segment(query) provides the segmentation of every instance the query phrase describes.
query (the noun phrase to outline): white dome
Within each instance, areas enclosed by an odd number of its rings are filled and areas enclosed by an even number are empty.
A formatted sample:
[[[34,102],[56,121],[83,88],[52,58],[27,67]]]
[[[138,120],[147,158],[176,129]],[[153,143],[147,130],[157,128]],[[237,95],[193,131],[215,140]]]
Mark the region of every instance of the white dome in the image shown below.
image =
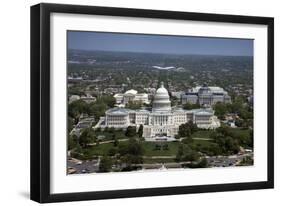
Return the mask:
[[[127,91],[126,90],[125,94],[131,94],[136,95],[138,92],[136,90],[132,89]]]
[[[157,95],[168,95],[168,91],[167,90],[164,86],[163,83],[161,83],[161,87],[157,89],[156,94]]]
[[[161,82],[161,84],[160,88],[158,88],[154,97],[153,106],[153,111],[161,111],[166,112],[171,110],[171,104],[169,95],[167,90],[164,86],[163,82]]]

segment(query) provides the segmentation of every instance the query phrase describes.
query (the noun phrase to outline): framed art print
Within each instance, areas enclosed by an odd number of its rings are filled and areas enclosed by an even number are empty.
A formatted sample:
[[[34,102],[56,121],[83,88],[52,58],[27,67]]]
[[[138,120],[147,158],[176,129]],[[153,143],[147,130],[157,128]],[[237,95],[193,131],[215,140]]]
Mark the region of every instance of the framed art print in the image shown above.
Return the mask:
[[[31,7],[31,199],[38,202],[51,202],[163,195],[273,188],[274,184],[273,104],[274,18],[152,10],[53,4],[39,4]]]

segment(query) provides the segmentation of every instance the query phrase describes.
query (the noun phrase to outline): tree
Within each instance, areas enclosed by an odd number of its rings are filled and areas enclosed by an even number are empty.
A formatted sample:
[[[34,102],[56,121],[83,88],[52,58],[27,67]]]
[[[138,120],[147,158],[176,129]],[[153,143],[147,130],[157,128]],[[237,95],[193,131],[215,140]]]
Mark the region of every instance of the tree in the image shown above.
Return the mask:
[[[78,137],[75,135],[68,135],[68,150],[70,150],[76,148],[78,143]]]
[[[92,129],[90,128],[86,128],[88,129],[83,130],[79,138],[79,142],[80,146],[84,148],[87,147],[88,144],[92,143],[95,139],[94,133]]]
[[[214,105],[215,115],[216,115],[221,119],[223,119],[225,115],[228,111],[226,104],[219,102]]]
[[[179,126],[179,130],[178,135],[181,137],[190,137],[193,133],[197,131],[198,129],[196,124],[192,124],[194,123],[191,121],[188,122]]]
[[[190,110],[200,108],[200,105],[198,104],[192,104],[188,102],[189,103],[187,103],[183,105],[183,109],[188,110]]]
[[[175,139],[180,139],[180,135],[178,134],[176,134],[175,137]]]
[[[104,129],[104,131],[106,134],[109,130],[109,127],[107,125]]]
[[[222,154],[227,154],[227,155],[231,154],[235,154],[239,152],[240,148],[238,139],[234,137],[234,134],[227,129],[229,128],[223,127],[216,129],[210,136],[213,140],[214,138],[214,142],[218,144],[218,145],[221,150]]]
[[[236,119],[235,121],[235,125],[238,127],[242,127],[244,125],[244,121],[241,119]]]
[[[191,131],[191,134],[196,133],[194,132],[198,131],[198,129],[197,125],[192,122],[193,121],[189,121],[188,123],[190,127]]]
[[[176,157],[176,161],[197,161],[199,158],[200,157],[199,153],[191,149],[188,145],[180,144],[178,150]]]
[[[193,142],[193,140],[191,136],[183,138],[181,142],[185,144],[189,144]]]
[[[115,133],[115,128],[114,127],[110,127],[109,129],[108,127],[108,132],[111,133]]]
[[[127,167],[131,167],[134,164],[141,164],[143,163],[143,159],[142,156],[136,156],[131,154],[127,154],[121,157],[122,162],[126,164]]]
[[[101,133],[101,128],[99,127],[95,129],[95,132],[99,133],[100,131]]]
[[[208,162],[206,158],[202,158],[199,162],[197,166],[199,168],[204,168],[208,167]]]
[[[143,135],[143,125],[141,124],[138,130],[138,135],[140,139]]]
[[[125,143],[127,144],[120,144],[118,148],[122,161],[128,165],[134,164],[138,164],[142,163],[143,159],[142,156],[144,152],[142,146],[139,141],[138,142],[135,138],[131,138],[130,140]]]
[[[108,156],[105,156],[101,157],[101,158],[99,166],[99,172],[109,172],[111,170],[112,166],[112,162],[111,158],[108,157]]]
[[[113,147],[111,147],[108,151],[108,155],[110,156],[114,156],[117,152],[117,148]]]
[[[179,132],[178,133],[180,137],[190,137],[191,135],[191,131],[187,123],[180,125],[179,128]]]
[[[103,103],[107,105],[107,106],[111,108],[114,107],[114,106],[116,102],[115,98],[113,96],[105,95],[103,96],[102,96],[97,99],[97,103]]]
[[[105,103],[101,102],[93,102],[95,103],[91,103],[87,106],[89,106],[89,115],[94,115],[95,119],[98,120],[102,115],[103,117],[107,108],[107,105]]]
[[[254,161],[252,157],[247,156],[243,158],[242,161],[237,165],[240,166],[244,166],[253,165]]]
[[[193,162],[189,164],[185,165],[191,168],[204,168],[208,167],[208,162],[206,158],[202,158],[198,163],[193,163]]]
[[[247,145],[252,148],[253,148],[253,142],[254,144],[253,140],[254,142],[253,133],[253,129],[251,129],[249,133],[250,133],[249,136],[249,142],[248,140]]]
[[[228,135],[225,139],[225,144],[224,146],[227,153],[232,153],[237,154],[239,152],[240,148],[237,140],[236,140],[229,136]]]
[[[68,113],[69,117],[70,117],[76,120],[74,121],[77,122],[79,118],[80,114],[85,113],[86,113],[87,109],[87,103],[86,103],[82,100],[78,100],[73,102],[68,105]]]
[[[113,143],[114,147],[117,147],[119,144],[119,142],[117,138],[115,136],[114,139]]]
[[[75,123],[73,118],[72,118],[68,116],[68,123],[67,124],[68,128],[68,132],[72,132],[71,131],[73,128]]]
[[[126,131],[125,134],[127,137],[134,137],[136,134],[136,127],[132,126],[128,126]]]
[[[131,155],[139,156],[143,155],[143,149],[140,143],[134,138],[133,138],[129,140],[128,143],[128,154],[133,154]]]

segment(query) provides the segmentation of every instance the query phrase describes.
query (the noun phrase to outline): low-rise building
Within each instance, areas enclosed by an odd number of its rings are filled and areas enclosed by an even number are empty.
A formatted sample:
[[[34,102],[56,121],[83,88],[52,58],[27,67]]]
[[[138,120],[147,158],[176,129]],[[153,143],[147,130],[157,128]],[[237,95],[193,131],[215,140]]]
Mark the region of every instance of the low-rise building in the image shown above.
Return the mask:
[[[96,97],[90,96],[92,95],[87,94],[86,96],[81,96],[81,98],[80,99],[87,103],[92,103],[96,101]]]
[[[123,93],[118,93],[114,95],[114,97],[116,100],[116,104],[123,104],[125,105],[129,103],[130,102],[139,102],[147,104],[149,104],[148,95],[149,94],[143,93],[139,93],[135,90],[131,89],[122,94]]]
[[[205,83],[202,87],[200,86],[190,89],[189,91],[181,96],[181,100],[182,104],[190,103],[193,104],[198,104],[207,106],[211,106],[219,102],[224,103],[231,103],[231,97],[227,94],[229,93],[222,88],[218,87],[208,87]]]

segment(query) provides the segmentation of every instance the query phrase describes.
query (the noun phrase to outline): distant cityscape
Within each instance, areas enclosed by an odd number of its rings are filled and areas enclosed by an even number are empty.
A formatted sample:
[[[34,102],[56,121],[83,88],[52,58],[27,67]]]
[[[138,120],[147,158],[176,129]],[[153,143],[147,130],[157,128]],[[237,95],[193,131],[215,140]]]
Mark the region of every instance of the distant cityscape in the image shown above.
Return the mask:
[[[170,170],[182,168],[200,168],[250,166],[254,165],[253,151],[253,56],[245,56],[201,55],[179,54],[166,54],[143,52],[96,51],[76,49],[68,49],[67,71],[68,93],[68,141],[67,173],[71,174],[152,170]]]

